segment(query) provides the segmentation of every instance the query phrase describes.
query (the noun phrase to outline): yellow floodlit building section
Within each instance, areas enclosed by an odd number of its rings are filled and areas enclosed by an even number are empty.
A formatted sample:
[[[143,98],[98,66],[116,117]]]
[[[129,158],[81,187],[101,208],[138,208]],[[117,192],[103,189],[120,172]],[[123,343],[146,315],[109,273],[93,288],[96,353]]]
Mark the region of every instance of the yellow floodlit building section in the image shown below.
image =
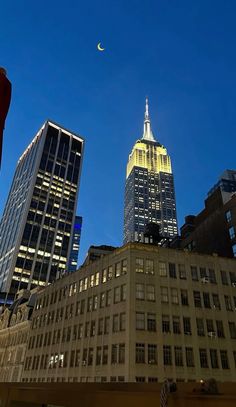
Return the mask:
[[[148,169],[150,171],[157,173],[161,172],[172,173],[171,162],[170,157],[167,153],[166,147],[162,146],[158,146],[153,143],[153,145],[149,145],[139,139],[134,146],[130,155],[129,154],[129,159],[127,167],[126,177],[127,179],[132,170],[134,166],[136,166]]]

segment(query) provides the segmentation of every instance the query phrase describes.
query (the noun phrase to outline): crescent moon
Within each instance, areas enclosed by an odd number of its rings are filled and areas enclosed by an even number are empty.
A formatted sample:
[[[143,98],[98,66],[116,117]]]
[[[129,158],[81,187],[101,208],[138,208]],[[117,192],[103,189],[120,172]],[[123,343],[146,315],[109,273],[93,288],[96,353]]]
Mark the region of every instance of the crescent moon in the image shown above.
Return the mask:
[[[101,46],[101,41],[99,44],[98,42],[97,48],[99,51],[103,51],[106,49]]]

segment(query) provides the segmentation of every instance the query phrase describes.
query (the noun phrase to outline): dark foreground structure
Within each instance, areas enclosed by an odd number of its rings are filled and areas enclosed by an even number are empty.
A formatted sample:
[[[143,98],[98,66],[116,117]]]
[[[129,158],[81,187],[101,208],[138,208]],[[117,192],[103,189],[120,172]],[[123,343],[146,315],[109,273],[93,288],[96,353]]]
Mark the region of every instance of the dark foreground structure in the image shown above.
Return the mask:
[[[91,407],[107,407],[112,405],[112,407],[134,407],[153,406],[158,407],[160,404],[160,398],[161,384],[103,384],[53,383],[45,384],[33,383],[29,384],[21,383],[0,383],[0,407],[72,407],[76,406]],[[168,407],[179,407],[192,405],[191,407],[199,406],[218,407],[232,407],[236,405],[236,386],[232,383],[220,383],[218,389],[220,394],[205,394],[201,392],[201,383],[177,383],[177,391],[169,395],[168,402]]]

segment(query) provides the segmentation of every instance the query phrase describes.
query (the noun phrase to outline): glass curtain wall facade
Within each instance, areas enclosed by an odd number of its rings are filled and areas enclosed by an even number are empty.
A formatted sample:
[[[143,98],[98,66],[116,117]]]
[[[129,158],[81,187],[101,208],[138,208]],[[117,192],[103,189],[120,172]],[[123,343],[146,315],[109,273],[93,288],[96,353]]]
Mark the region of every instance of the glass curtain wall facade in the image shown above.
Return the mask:
[[[47,121],[19,159],[11,188],[0,225],[0,292],[14,293],[22,289],[31,289],[37,286],[43,286],[55,280],[57,276],[65,272],[69,261],[69,250],[71,246],[72,232],[76,210],[84,142],[82,138],[70,132],[53,122]]]
[[[77,215],[75,218],[75,224],[74,222],[73,232],[72,245],[70,255],[68,271],[71,272],[75,272],[77,269],[78,258],[79,250],[81,235],[82,221],[82,217]]]
[[[146,108],[144,122],[144,130],[142,139],[137,140],[129,157],[127,166],[125,192],[124,235],[124,243],[132,241],[139,241],[147,223],[157,223],[160,228],[160,234],[164,237],[174,237],[177,233],[177,221],[174,182],[170,158],[165,147],[155,140],[151,128],[148,107],[148,100],[146,100]]]

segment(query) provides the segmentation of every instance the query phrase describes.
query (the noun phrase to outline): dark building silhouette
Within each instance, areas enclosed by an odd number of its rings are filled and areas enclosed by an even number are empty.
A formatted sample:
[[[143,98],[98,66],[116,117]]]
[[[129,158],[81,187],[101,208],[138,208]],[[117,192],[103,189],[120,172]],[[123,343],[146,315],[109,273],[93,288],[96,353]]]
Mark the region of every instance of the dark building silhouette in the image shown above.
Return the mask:
[[[205,202],[205,208],[196,216],[192,215],[186,216],[184,225],[181,228],[181,235],[172,242],[171,247],[187,248],[188,250],[210,254],[215,253],[221,256],[228,257],[236,257],[236,191],[236,181],[234,190],[234,180],[221,177],[218,183],[211,189]],[[229,174],[235,176],[236,172],[227,170],[224,174]]]

